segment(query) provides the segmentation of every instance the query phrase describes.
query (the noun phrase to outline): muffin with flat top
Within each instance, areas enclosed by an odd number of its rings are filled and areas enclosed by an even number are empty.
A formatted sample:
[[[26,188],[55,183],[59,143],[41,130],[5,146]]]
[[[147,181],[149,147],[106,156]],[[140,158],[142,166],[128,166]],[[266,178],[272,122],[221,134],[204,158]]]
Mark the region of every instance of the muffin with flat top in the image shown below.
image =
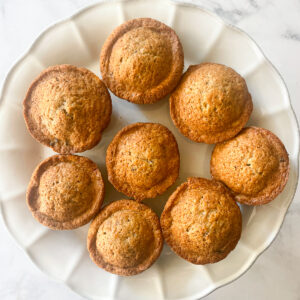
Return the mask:
[[[92,148],[101,140],[102,132],[109,124],[112,108],[110,96],[107,89],[101,80],[94,74],[90,71],[84,68],[80,68],[70,65],[59,65],[50,67],[43,71],[33,82],[29,88],[23,103],[24,111],[24,116],[28,130],[33,137],[41,143],[51,148],[56,152],[63,154],[82,152]]]
[[[202,64],[190,66],[183,76],[179,84],[170,97],[170,111],[173,122],[183,135],[196,142],[201,142],[211,144],[221,142],[231,138],[237,134],[246,124],[250,116],[253,107],[251,97],[244,79],[236,72],[231,68],[224,65],[212,63],[202,63]]]
[[[46,159],[39,164],[33,173],[28,187],[26,197],[28,206],[34,217],[42,224],[54,230],[72,229],[77,228],[89,222],[99,211],[103,201],[104,195],[104,185],[101,174],[96,164],[86,157],[71,155],[55,155]]]
[[[173,90],[179,81],[183,70],[183,49],[178,37],[173,29],[162,23],[156,20],[148,18],[141,18],[128,21],[116,28],[107,39],[102,48],[100,58],[100,67],[103,80],[107,86],[116,96],[134,103],[142,104],[153,103],[163,98]]]
[[[104,207],[93,221],[88,231],[87,246],[92,260],[100,267],[111,273],[126,276],[138,274],[149,268],[157,259],[162,251],[163,243],[163,239],[158,217],[150,208],[145,205],[132,200],[118,200]]]
[[[276,198],[283,190],[287,182],[289,174],[289,161],[288,154],[283,144],[276,135],[266,129],[255,127],[244,128],[235,138],[216,145],[213,151],[211,159],[211,173],[214,178],[221,181],[225,184],[234,192],[236,200],[243,204],[254,205],[266,204]]]

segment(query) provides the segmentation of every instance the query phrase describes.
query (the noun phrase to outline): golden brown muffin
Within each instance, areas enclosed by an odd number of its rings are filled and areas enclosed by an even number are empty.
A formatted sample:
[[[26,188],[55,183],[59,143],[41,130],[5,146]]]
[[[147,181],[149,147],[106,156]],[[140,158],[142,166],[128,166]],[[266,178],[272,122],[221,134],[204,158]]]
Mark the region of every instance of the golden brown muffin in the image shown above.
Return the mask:
[[[26,199],[29,208],[36,219],[42,224],[56,230],[73,229],[86,224],[97,214],[102,204],[104,196],[104,186],[101,174],[96,164],[86,157],[71,155],[55,155],[46,159],[39,164],[33,173],[27,191]]]
[[[146,198],[153,198],[162,193],[175,182],[179,173],[180,160],[178,146],[174,136],[166,127],[160,124],[152,123],[136,123],[127,126],[118,132],[107,149],[106,162],[108,173],[108,179],[118,191],[123,193],[128,196],[140,201]]]
[[[147,269],[154,263],[161,253],[163,245],[163,240],[159,220],[156,214],[150,208],[143,204],[130,200],[118,200],[104,207],[93,221],[89,229],[87,241],[87,245],[91,258],[95,264],[109,272],[120,275],[126,276],[138,274]]]
[[[284,188],[287,182],[289,174],[289,161],[288,154],[284,146],[277,136],[265,129],[256,127],[244,128],[235,138],[216,145],[212,154],[211,161],[211,173],[214,178],[223,182],[235,193],[236,200],[243,204],[254,205],[258,205],[265,204],[273,200]]]
[[[141,18],[128,21],[116,28],[107,39],[102,48],[100,58],[100,67],[103,80],[111,91],[117,96],[131,102],[140,104],[153,103],[159,100],[171,92],[175,87],[179,81],[183,70],[183,49],[178,37],[173,29],[158,21],[148,18]]]
[[[58,65],[46,69],[34,80],[29,89],[23,103],[24,111],[24,116],[27,127],[32,136],[41,143],[52,148],[56,152],[64,154],[80,152],[90,149],[96,145],[101,139],[102,132],[109,124],[112,108],[110,95],[102,81],[94,74],[86,69],[68,65]]]
[[[183,76],[179,84],[170,97],[170,111],[173,122],[183,135],[196,142],[202,142],[212,144],[226,140],[236,135],[244,126],[248,120],[252,111],[253,107],[251,96],[248,91],[245,80],[237,73],[232,69],[224,65],[211,63],[203,63],[198,65],[190,66]]]
[[[179,186],[175,192],[171,195],[166,204],[160,219],[162,229],[165,240],[176,254],[194,264],[205,264],[218,262],[226,257],[236,246],[240,238],[242,226],[242,219],[240,210],[231,193],[223,184],[217,181],[200,178],[188,178],[188,181]]]

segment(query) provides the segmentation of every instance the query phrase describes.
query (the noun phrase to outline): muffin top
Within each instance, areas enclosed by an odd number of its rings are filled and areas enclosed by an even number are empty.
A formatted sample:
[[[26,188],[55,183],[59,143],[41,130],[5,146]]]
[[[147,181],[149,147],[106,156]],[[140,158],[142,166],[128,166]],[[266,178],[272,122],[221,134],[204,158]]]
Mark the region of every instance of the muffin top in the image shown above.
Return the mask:
[[[143,104],[146,103],[154,103],[168,94],[174,89],[180,79],[183,68],[183,51],[179,39],[174,30],[159,21],[148,18],[141,18],[128,21],[116,28],[107,39],[102,48],[100,58],[100,67],[103,79],[110,90],[117,96],[131,102]]]
[[[254,127],[250,127],[242,130],[239,135],[230,140],[216,145],[212,154],[211,161],[211,173],[214,178],[223,182],[236,194],[235,199],[242,203],[250,205],[259,205],[267,203],[274,199],[283,189],[288,179],[289,171],[289,160],[287,151],[281,141],[272,133],[266,129]]]
[[[224,65],[211,63],[203,63],[198,65],[190,66],[183,76],[179,84],[170,97],[170,111],[173,122],[183,135],[196,142],[202,142],[210,144],[220,142],[228,139],[234,136],[241,130],[248,120],[252,111],[252,101],[245,80],[237,73],[232,69]]]
[[[149,207],[131,200],[120,200],[112,203],[103,208],[91,224],[88,234],[87,244],[91,259],[100,267],[112,273],[120,275],[135,275],[145,270],[151,266],[160,255],[163,245],[163,240],[158,217]]]
[[[153,198],[162,193],[170,186],[174,183],[178,176],[180,160],[177,143],[172,133],[164,125],[153,123],[136,123],[124,127],[114,138],[107,150],[106,160],[106,164],[108,172],[108,178],[117,190],[134,199],[140,201],[146,198]]]
[[[104,186],[101,174],[96,164],[87,158],[73,155],[56,155],[46,159],[39,164],[32,175],[27,191],[27,203],[33,215],[40,223],[53,229],[73,229],[88,223],[95,215],[99,210],[102,204],[104,195]]]
[[[101,139],[102,132],[109,124],[112,108],[110,96],[103,82],[94,74],[88,70],[70,65],[60,65],[50,67],[45,70],[34,80],[29,89],[23,103],[24,111],[24,116],[27,127],[32,136],[44,145],[51,147],[54,151],[64,154],[82,152],[95,146]]]
[[[197,264],[204,264],[217,262],[225,258],[235,247],[241,235],[242,223],[241,212],[230,192],[222,183],[201,178],[188,178],[187,182],[181,184],[170,197],[166,204],[160,220],[164,237],[166,241],[175,253],[192,263]]]

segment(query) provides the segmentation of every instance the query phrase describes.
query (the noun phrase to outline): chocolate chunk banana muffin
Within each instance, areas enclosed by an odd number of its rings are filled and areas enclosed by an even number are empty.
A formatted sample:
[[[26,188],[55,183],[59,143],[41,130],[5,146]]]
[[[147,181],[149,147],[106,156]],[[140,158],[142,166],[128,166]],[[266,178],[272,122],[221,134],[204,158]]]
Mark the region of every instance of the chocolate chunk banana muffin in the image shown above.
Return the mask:
[[[170,111],[173,122],[183,135],[196,142],[202,142],[210,144],[217,143],[228,139],[234,136],[244,127],[250,116],[253,107],[251,97],[248,91],[245,80],[237,73],[232,69],[224,65],[212,63],[202,63],[202,64],[190,66],[183,76],[179,84],[170,97]]]
[[[26,196],[28,206],[34,217],[42,224],[56,230],[69,229],[73,229],[86,224],[98,213],[102,204],[104,196],[104,186],[101,174],[96,164],[89,159],[84,157],[72,155],[56,155],[46,159],[39,164],[33,173],[28,187]]]
[[[109,89],[117,96],[131,102],[140,104],[156,102],[171,92],[175,87],[180,79],[183,69],[183,50],[179,39],[174,30],[162,23],[156,20],[148,18],[141,18],[128,21],[116,28],[107,39],[102,48],[100,58],[100,67],[103,80]]]
[[[135,275],[149,268],[156,260],[160,255],[163,245],[163,239],[158,217],[150,208],[143,204],[130,200],[120,200],[112,203],[103,208],[90,226],[88,234],[87,245],[92,260],[100,267],[109,272],[120,275]]]
[[[242,130],[239,135],[225,142],[216,145],[213,151],[211,159],[211,173],[214,178],[223,182],[235,193],[236,200],[243,204],[254,205],[258,205],[265,204],[273,200],[284,188],[287,182],[289,173],[289,161],[288,154],[284,146],[277,136],[265,129],[256,127],[250,127]]]
[[[100,141],[102,132],[109,124],[112,108],[110,96],[104,84],[97,76],[87,69],[77,67],[70,65],[60,65],[47,68],[34,80],[29,89],[23,103],[24,111],[24,116],[27,127],[32,136],[41,143],[52,148],[55,151],[62,154],[81,152],[92,148]]]
[[[116,135],[107,149],[106,162],[109,180],[117,190],[134,199],[140,201],[146,198],[153,198],[162,193],[175,182],[179,173],[179,167],[180,161],[177,143],[172,133],[164,125],[153,123],[135,123],[125,127]]]
[[[166,204],[160,219],[162,229],[165,240],[175,253],[192,263],[197,264],[205,264],[218,262],[226,257],[236,246],[240,238],[242,226],[241,212],[234,199],[231,193],[222,183],[201,178],[188,178],[187,182],[181,184],[170,197]]]

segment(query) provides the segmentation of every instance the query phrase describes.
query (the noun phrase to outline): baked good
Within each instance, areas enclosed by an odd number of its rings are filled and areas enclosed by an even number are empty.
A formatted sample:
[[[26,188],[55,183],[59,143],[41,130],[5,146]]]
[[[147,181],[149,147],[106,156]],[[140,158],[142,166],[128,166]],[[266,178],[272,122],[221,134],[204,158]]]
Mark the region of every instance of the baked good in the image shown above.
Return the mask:
[[[167,243],[175,253],[190,262],[196,264],[205,264],[218,262],[223,259],[234,249],[240,238],[242,226],[242,219],[240,210],[231,193],[223,184],[217,181],[200,178],[188,178],[187,182],[180,185],[167,201],[160,220],[164,238]]]
[[[100,67],[103,80],[109,89],[117,96],[131,102],[140,104],[153,103],[159,100],[171,92],[175,87],[179,81],[183,70],[183,49],[178,37],[173,29],[162,23],[156,20],[148,18],[140,18],[128,21],[116,28],[107,39],[102,48],[100,56]]]
[[[248,91],[245,80],[237,73],[232,69],[224,65],[212,63],[202,63],[202,64],[190,66],[183,76],[179,84],[170,97],[170,114],[175,125],[183,135],[196,142],[202,142],[210,144],[221,142],[235,136],[244,126],[249,118],[253,108],[251,96]]]
[[[289,161],[288,154],[284,146],[277,136],[265,129],[256,127],[250,127],[242,130],[239,135],[230,140],[216,145],[213,151],[211,159],[211,173],[214,178],[223,182],[235,193],[236,200],[243,204],[254,205],[258,205],[265,204],[273,200],[283,189],[287,182],[289,173]]]
[[[42,224],[54,230],[73,229],[86,224],[98,213],[102,204],[104,196],[104,185],[101,174],[96,164],[86,157],[71,155],[55,155],[46,159],[39,164],[33,173],[27,191],[26,198],[28,206],[34,217]]]
[[[70,65],[60,65],[50,67],[45,70],[34,80],[29,88],[23,103],[25,121],[28,129],[32,136],[41,143],[52,148],[55,151],[62,154],[81,152],[92,148],[100,141],[102,132],[109,124],[112,108],[110,96],[107,89],[101,80],[94,74],[90,71],[84,68],[80,68]]]
[[[178,146],[173,134],[163,125],[155,123],[136,123],[127,126],[117,133],[107,149],[106,163],[108,174],[108,179],[118,191],[123,193],[129,197],[134,199],[140,201],[146,198],[153,198],[162,193],[175,182],[179,173],[179,166],[180,162]]]
[[[103,208],[91,224],[88,232],[87,245],[91,258],[95,264],[109,272],[116,274],[125,276],[138,274],[147,269],[154,263],[161,253],[163,245],[163,239],[158,217],[150,208],[143,204],[130,200],[119,200],[108,205]]]

